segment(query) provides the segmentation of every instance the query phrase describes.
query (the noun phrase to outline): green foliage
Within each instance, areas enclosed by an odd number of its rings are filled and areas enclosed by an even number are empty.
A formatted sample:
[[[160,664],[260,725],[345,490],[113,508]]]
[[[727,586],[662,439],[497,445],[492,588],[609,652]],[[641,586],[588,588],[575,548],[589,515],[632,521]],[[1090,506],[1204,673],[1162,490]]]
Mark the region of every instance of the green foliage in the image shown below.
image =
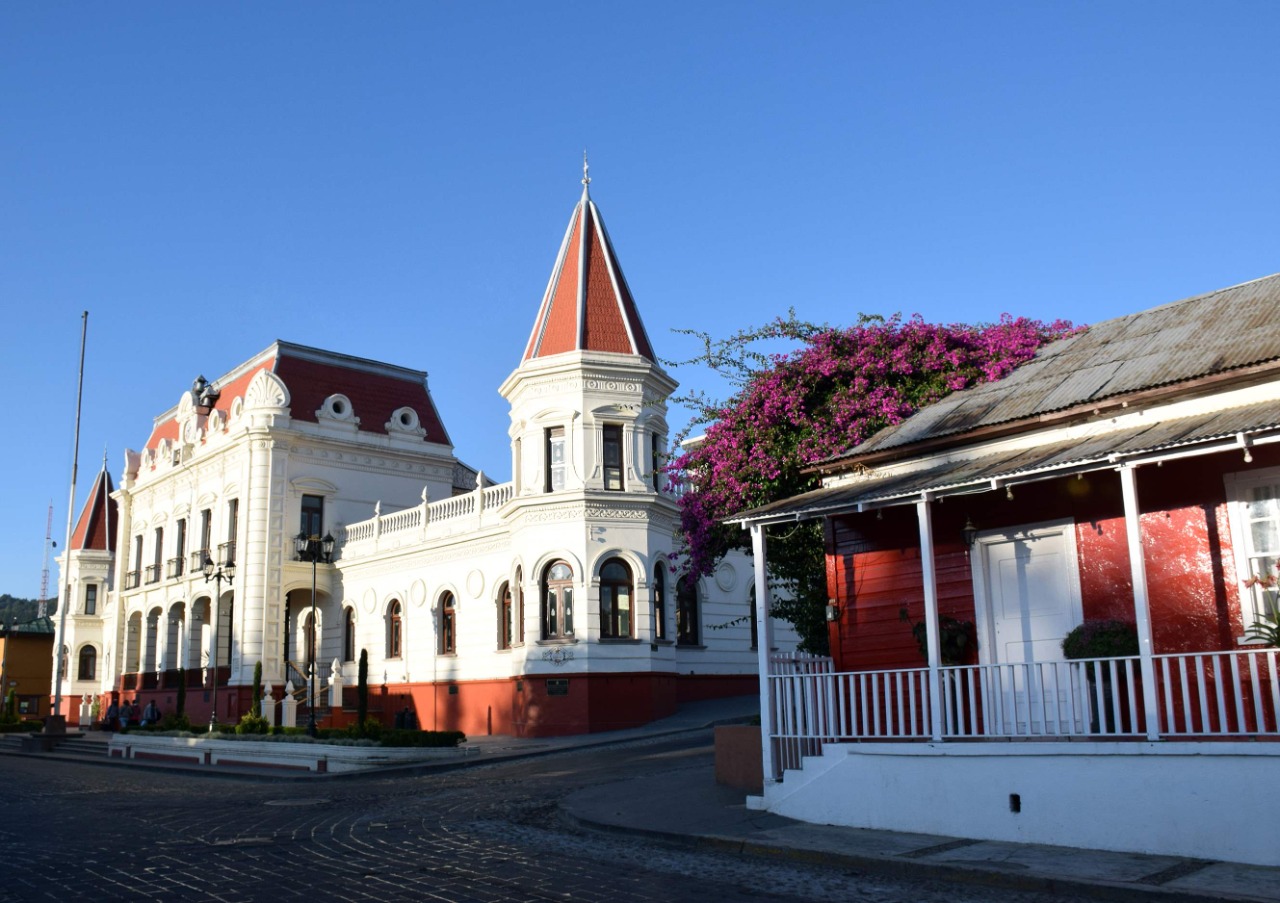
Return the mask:
[[[1268,613],[1255,622],[1245,633],[1246,639],[1260,641],[1271,647],[1280,647],[1280,616],[1274,613]]]
[[[263,693],[262,676],[262,665],[261,661],[256,661],[253,674],[252,705],[254,713],[260,712]]]
[[[381,745],[385,747],[410,747],[453,748],[466,741],[466,735],[459,731],[421,731],[396,729],[384,731],[381,737]]]
[[[354,722],[342,731],[334,731],[333,733],[339,736],[344,736],[354,739],[367,739],[376,740],[380,739],[384,731],[381,721],[375,718],[367,718]]]
[[[11,724],[18,722],[16,689],[11,688],[7,693],[4,700],[3,710],[0,713],[0,723]]]
[[[1071,660],[1138,656],[1139,652],[1138,636],[1135,624],[1114,619],[1093,619],[1085,621],[1067,634],[1061,643],[1064,657]]]
[[[193,729],[188,717],[184,714],[179,713],[165,716],[157,724],[153,726],[153,729],[159,732],[164,731],[180,731],[191,732]]]
[[[0,733],[37,732],[43,730],[44,724],[42,720],[26,719],[25,720],[10,722],[0,722]]]
[[[940,664],[947,666],[962,665],[970,662],[977,649],[976,630],[973,622],[942,615],[939,619],[939,640]],[[911,625],[911,631],[917,643],[922,659],[928,660],[927,625],[925,620],[911,622],[907,608],[903,607],[899,612],[900,620]]]
[[[366,722],[368,714],[368,656],[367,649],[362,648],[360,653],[358,667],[357,700],[357,723],[362,724]]]
[[[247,712],[240,720],[235,729],[236,734],[266,734],[270,733],[271,725],[266,719],[256,712]]]
[[[7,625],[14,622],[25,623],[34,620],[38,614],[38,600],[20,598],[5,594],[0,594],[0,624]],[[56,600],[51,600],[48,609],[49,614],[53,614]]]

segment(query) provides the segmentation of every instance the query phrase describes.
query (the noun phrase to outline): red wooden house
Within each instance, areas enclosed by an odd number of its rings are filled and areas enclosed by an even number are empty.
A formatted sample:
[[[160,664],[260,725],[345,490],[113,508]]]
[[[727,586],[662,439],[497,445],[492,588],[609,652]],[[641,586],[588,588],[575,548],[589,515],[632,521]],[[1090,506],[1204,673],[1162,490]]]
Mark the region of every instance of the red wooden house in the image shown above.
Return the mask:
[[[821,517],[826,527],[831,662],[825,673],[771,673],[765,694],[766,786],[758,807],[816,822],[1280,864],[1275,807],[1262,791],[1280,759],[1278,651],[1250,635],[1275,617],[1274,589],[1247,583],[1250,576],[1273,574],[1280,547],[1280,275],[1271,277],[1106,322],[1049,346],[1005,379],[956,393],[821,465],[822,489],[743,514],[763,566],[767,526]],[[1066,659],[1062,641],[1073,630],[1103,631],[1107,620],[1130,624],[1134,647],[1096,646],[1082,659]]]

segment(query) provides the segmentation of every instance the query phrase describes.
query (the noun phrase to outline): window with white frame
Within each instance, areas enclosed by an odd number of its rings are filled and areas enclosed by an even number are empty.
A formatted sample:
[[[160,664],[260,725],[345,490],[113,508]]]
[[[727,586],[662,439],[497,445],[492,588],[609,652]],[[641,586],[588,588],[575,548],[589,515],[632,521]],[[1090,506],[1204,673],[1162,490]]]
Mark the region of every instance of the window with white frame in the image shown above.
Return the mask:
[[[1245,631],[1264,618],[1274,619],[1280,616],[1277,606],[1277,596],[1280,591],[1271,580],[1271,587],[1251,578],[1273,578],[1277,576],[1276,566],[1280,558],[1280,468],[1271,468],[1250,473],[1229,474],[1225,480],[1230,509],[1233,546],[1235,554],[1238,585],[1241,595],[1241,612]]]

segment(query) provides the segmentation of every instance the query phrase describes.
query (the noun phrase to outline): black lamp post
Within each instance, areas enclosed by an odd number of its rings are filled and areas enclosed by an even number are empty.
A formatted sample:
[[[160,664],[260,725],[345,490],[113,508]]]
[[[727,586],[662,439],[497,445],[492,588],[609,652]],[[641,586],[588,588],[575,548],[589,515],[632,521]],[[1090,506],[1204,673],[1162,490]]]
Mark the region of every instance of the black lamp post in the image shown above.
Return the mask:
[[[335,540],[329,532],[321,539],[313,534],[309,536],[304,530],[294,539],[298,561],[309,561],[312,565],[313,576],[311,598],[311,619],[309,661],[309,716],[307,734],[313,738],[317,736],[317,728],[315,715],[316,703],[317,640],[318,622],[316,616],[316,573],[318,563],[331,563]]]
[[[215,580],[216,594],[210,607],[211,639],[210,659],[212,680],[212,702],[208,733],[213,734],[216,724],[216,710],[218,671],[218,626],[221,589],[221,582],[225,579],[229,585],[233,582],[236,570],[235,561],[226,561],[216,564],[206,551],[202,569],[206,583]]]

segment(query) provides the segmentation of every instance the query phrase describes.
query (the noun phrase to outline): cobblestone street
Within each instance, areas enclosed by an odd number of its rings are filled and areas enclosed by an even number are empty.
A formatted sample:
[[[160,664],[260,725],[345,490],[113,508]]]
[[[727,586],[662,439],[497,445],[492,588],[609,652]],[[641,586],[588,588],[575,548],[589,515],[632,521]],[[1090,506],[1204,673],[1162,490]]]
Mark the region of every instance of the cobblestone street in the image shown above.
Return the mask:
[[[151,768],[102,767],[11,756],[0,757],[0,777],[4,781],[0,841],[6,855],[6,878],[0,885],[0,901],[92,899],[254,901],[321,900],[566,901],[696,901],[700,903],[785,900],[860,901],[1005,901],[1023,903],[1065,899],[1052,896],[858,874],[823,867],[672,848],[640,838],[583,830],[561,817],[557,800],[580,787],[670,768],[705,766],[711,753],[704,734],[695,738],[661,739],[417,776],[378,776],[353,779],[260,781],[179,774]]]

